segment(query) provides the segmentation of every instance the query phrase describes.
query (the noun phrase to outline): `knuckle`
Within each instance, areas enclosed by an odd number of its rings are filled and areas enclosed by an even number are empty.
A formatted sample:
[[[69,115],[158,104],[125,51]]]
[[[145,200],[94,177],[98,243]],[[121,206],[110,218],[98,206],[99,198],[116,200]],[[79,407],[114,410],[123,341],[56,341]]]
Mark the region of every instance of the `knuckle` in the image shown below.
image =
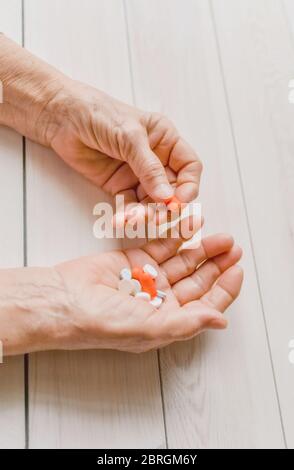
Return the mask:
[[[205,293],[207,290],[207,284],[204,280],[202,276],[196,271],[195,272],[191,277],[192,280],[195,286],[197,291],[201,293]]]
[[[147,115],[147,119],[151,127],[153,128],[157,126],[164,127],[170,127],[174,128],[174,125],[172,121],[165,115],[159,112],[152,112]]]
[[[138,143],[141,138],[142,134],[142,129],[138,123],[130,121],[131,122],[125,121],[120,124],[113,129],[114,134],[117,145],[122,155],[129,156],[135,156],[138,150]]]
[[[155,117],[158,123],[163,124],[172,124],[171,120],[164,114],[160,113],[155,113]]]
[[[185,275],[188,275],[195,271],[195,262],[194,264],[191,258],[187,252],[183,251],[181,254],[181,258],[184,266],[184,271]]]
[[[156,111],[153,112],[150,112],[148,116],[149,116],[149,120],[154,123],[158,123],[159,122],[166,117],[161,113]]]
[[[121,130],[120,128],[121,134],[121,138],[126,139],[127,139],[132,142],[136,142],[138,138],[142,135],[142,129],[138,123],[134,122],[126,122],[121,125]]]

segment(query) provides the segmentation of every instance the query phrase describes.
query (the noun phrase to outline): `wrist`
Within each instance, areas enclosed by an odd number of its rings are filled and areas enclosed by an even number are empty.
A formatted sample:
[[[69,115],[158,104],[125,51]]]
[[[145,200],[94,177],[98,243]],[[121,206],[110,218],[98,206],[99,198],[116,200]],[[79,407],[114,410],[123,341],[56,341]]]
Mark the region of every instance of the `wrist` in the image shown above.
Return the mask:
[[[46,138],[47,128],[52,117],[49,112],[50,105],[71,80],[57,70],[25,50],[3,35],[0,35],[0,79],[2,83],[3,93],[3,103],[0,104],[0,123],[13,128],[22,134],[43,145],[48,145]]]
[[[68,308],[68,297],[60,276],[54,268],[24,268],[17,269],[0,270],[0,339],[3,344],[4,355],[13,355],[42,350],[57,349],[63,335],[66,335],[66,321]]]

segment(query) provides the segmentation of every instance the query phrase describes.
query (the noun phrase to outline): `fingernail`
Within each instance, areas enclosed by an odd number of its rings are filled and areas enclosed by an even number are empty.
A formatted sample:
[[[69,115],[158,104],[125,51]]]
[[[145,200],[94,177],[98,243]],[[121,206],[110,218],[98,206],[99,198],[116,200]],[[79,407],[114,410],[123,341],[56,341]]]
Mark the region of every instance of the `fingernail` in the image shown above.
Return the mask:
[[[174,191],[170,185],[161,183],[163,184],[158,185],[155,190],[154,193],[155,196],[160,199],[164,200],[168,199],[172,197],[174,193]]]

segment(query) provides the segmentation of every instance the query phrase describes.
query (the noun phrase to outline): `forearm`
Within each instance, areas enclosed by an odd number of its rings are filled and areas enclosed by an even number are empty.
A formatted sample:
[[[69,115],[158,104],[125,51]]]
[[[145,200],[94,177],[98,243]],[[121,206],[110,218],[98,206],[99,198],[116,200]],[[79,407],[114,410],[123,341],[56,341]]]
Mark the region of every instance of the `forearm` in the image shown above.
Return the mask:
[[[52,121],[54,113],[50,113],[50,105],[63,91],[71,80],[57,70],[18,45],[4,35],[0,33],[0,80],[2,81],[3,93],[3,103],[0,104],[0,124],[5,125],[12,128],[35,141],[47,146],[49,145],[47,137],[47,129],[53,125]]]
[[[25,353],[40,350],[51,349],[55,348],[59,337],[63,334],[62,324],[66,313],[67,303],[65,290],[58,274],[53,268],[24,268],[22,269],[4,269],[0,270],[0,336],[3,346],[4,355],[12,355]]]

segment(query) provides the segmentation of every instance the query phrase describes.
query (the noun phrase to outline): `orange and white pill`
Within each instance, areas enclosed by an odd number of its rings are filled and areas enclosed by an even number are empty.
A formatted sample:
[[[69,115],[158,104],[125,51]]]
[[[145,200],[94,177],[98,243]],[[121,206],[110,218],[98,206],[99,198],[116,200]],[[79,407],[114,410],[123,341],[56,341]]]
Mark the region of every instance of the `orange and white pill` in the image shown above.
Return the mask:
[[[156,292],[157,292],[155,283],[154,279],[149,275],[151,274],[143,273],[140,277],[139,281],[140,281],[142,287],[142,291],[146,292],[150,294],[151,298],[153,298],[156,296]]]

